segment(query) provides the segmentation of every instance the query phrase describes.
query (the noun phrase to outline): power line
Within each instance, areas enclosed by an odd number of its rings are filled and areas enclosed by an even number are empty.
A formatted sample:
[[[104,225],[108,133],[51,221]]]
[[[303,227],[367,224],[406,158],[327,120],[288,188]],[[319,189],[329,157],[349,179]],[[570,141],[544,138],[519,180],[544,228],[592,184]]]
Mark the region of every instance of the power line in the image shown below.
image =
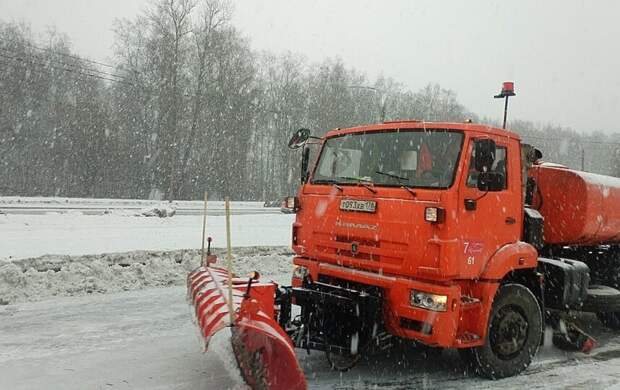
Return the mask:
[[[85,67],[78,64],[73,64],[57,60],[53,58],[44,58],[37,54],[28,54],[24,55],[13,50],[8,49],[0,47],[0,51],[1,50],[12,55],[14,59],[25,60],[25,57],[29,57],[33,60],[42,63],[49,63],[64,67],[67,66],[71,68],[75,68],[76,70],[81,71],[98,74],[104,77],[107,76],[118,78],[124,81],[124,77],[116,74],[102,71]]]
[[[85,67],[79,64],[74,64],[62,61],[57,60],[53,58],[41,57],[40,54],[25,54],[28,56],[40,61],[53,63],[62,66],[66,66],[74,68],[81,71],[87,71],[93,73],[98,74],[104,77],[108,76],[118,78],[125,81],[124,77],[113,73],[107,72]],[[25,57],[20,53],[16,52],[16,51],[0,47],[0,50],[21,58]]]
[[[82,75],[84,76],[96,78],[100,79],[119,83],[133,86],[134,85],[128,82],[99,75],[85,72],[88,69],[84,68],[80,69],[85,71],[80,71],[76,69],[71,69],[60,66],[51,65],[47,64],[31,59],[31,62],[36,65],[39,65],[45,67],[51,67],[51,68]],[[10,56],[5,54],[0,53],[0,57],[26,63],[26,59],[19,57]]]
[[[116,82],[122,82],[119,80],[106,77],[95,74],[83,72],[74,69],[70,69],[62,67],[46,64],[39,61],[31,60],[34,65],[39,65],[39,66],[51,68],[73,73],[83,75],[88,77],[92,77],[104,80]],[[0,53],[0,57],[2,57],[6,59],[10,59],[26,63],[27,62],[24,58],[11,56]]]
[[[562,142],[567,140],[569,141],[573,141],[577,143],[597,144],[600,145],[620,145],[620,142],[594,141],[589,141],[584,139],[572,138],[563,138],[545,137],[528,135],[520,134],[521,138],[528,138],[541,140],[546,141]]]
[[[21,42],[24,44],[33,48],[43,51],[48,51],[57,54],[76,59],[84,61],[103,66],[115,69],[115,66],[101,62],[73,55],[56,51],[49,48],[43,48],[34,44],[27,42]],[[13,43],[1,37],[0,40],[9,43]]]

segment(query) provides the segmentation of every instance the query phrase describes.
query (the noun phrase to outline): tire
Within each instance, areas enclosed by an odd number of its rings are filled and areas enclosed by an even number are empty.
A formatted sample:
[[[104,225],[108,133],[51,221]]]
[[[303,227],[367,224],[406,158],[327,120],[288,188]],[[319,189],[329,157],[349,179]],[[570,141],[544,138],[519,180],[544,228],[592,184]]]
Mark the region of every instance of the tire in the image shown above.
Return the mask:
[[[611,330],[620,331],[620,293],[612,287],[594,285],[588,288],[588,297],[583,305],[586,310],[597,313],[596,315],[601,323]]]
[[[600,312],[596,314],[598,318],[601,322],[604,325],[608,328],[615,331],[620,331],[620,312]]]
[[[597,259],[596,263],[593,262],[591,267],[594,271],[594,277],[607,286],[620,290],[620,248],[616,246],[611,248],[612,250],[607,257]],[[591,306],[599,310],[590,310],[597,312],[596,314],[601,323],[611,330],[620,331],[620,307],[617,297],[605,297],[604,294],[595,294],[594,298],[595,304]],[[588,299],[584,302],[584,306],[591,305],[592,298],[590,289],[598,286],[590,286]]]
[[[520,373],[528,367],[537,351],[541,341],[543,320],[541,310],[537,300],[530,290],[520,284],[508,284],[500,287],[495,297],[489,319],[487,335],[483,346],[459,351],[462,358],[475,370],[478,375],[491,379],[499,379],[516,375]]]
[[[353,367],[358,363],[362,355],[359,353],[354,355],[333,353],[326,350],[325,352],[327,360],[332,370],[343,372],[349,371]]]
[[[583,304],[582,310],[590,312],[600,313],[619,312],[620,310],[620,291],[612,287],[600,285],[590,285],[588,289],[588,294]]]

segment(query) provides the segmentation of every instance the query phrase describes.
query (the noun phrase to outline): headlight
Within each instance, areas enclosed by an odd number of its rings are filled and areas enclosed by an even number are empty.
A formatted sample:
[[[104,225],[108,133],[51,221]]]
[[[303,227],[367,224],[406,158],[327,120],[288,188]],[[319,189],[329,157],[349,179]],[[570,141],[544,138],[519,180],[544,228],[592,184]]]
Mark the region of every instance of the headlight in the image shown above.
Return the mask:
[[[295,278],[302,279],[302,280],[307,276],[309,275],[309,269],[303,266],[296,266],[293,271],[293,273],[292,277]]]
[[[429,310],[436,311],[445,312],[447,309],[447,296],[443,295],[439,295],[413,290],[411,290],[410,297],[410,302],[411,306],[417,307]]]
[[[425,221],[433,223],[441,223],[445,221],[445,209],[436,207],[427,207],[425,210]]]

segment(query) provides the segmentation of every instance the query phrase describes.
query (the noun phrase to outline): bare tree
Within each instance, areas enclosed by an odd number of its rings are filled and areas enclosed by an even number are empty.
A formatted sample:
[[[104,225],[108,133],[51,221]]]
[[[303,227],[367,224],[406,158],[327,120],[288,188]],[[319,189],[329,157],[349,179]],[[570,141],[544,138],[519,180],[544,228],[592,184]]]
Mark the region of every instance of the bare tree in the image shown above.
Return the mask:
[[[201,123],[203,111],[207,102],[206,90],[211,82],[209,77],[213,72],[213,65],[218,53],[222,48],[221,30],[228,27],[230,19],[230,6],[225,2],[218,0],[206,0],[202,5],[199,24],[194,27],[194,51],[193,62],[191,68],[193,89],[190,131],[180,144],[181,155],[179,180],[177,188],[177,197],[182,197],[188,193],[187,185],[188,163],[199,142],[199,136],[204,137],[210,136],[204,132],[200,134],[198,130]]]

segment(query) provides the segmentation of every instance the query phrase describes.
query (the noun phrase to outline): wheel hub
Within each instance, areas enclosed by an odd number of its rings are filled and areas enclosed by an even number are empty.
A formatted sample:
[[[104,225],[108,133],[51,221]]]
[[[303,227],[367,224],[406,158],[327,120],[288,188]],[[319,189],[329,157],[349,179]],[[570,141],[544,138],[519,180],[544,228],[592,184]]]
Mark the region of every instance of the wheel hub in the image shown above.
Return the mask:
[[[500,358],[506,360],[510,359],[520,352],[523,348],[527,340],[528,326],[527,320],[523,314],[514,307],[504,307],[498,313],[493,320],[490,331],[490,336],[489,338],[493,352]]]

